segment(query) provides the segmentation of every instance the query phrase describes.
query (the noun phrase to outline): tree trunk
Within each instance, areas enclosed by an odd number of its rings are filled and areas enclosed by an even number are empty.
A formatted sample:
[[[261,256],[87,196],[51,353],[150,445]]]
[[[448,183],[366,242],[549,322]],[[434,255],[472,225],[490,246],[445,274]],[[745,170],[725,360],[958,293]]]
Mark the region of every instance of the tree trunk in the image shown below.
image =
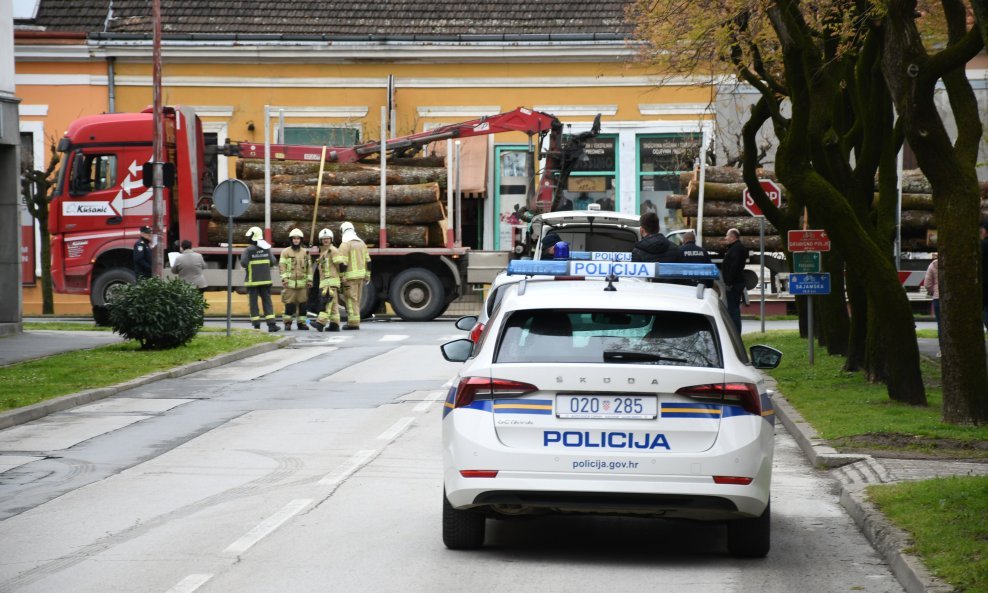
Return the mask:
[[[726,233],[726,228],[724,232],[709,236],[705,233],[703,239],[703,245],[706,249],[720,253],[725,253],[728,245],[724,236]],[[777,234],[768,234],[768,230],[766,230],[765,241],[765,252],[780,252],[784,250],[785,244],[782,238]],[[755,235],[742,235],[739,239],[742,244],[752,252],[759,250],[759,237],[756,233]],[[707,228],[706,221],[703,228]]]
[[[868,329],[867,296],[860,283],[852,276],[846,276],[846,286],[848,297],[848,305],[850,309],[850,321],[846,359],[843,369],[848,372],[854,372],[864,368],[867,357],[867,333]]]
[[[844,258],[836,251],[831,251],[823,257],[823,270],[830,273],[831,283],[831,292],[820,299],[821,338],[823,337],[829,354],[845,356],[848,350],[848,340],[850,332],[850,323],[845,298],[844,275]]]
[[[393,224],[425,224],[445,219],[444,205],[437,201],[432,203],[390,207],[386,208],[387,222]],[[371,205],[335,205],[318,207],[317,226],[328,221],[345,221],[378,224],[380,219],[380,207]],[[299,204],[279,202],[271,202],[271,221],[307,221],[305,228],[311,225],[314,207],[310,204]],[[263,221],[265,218],[264,203],[251,202],[243,214],[237,217],[237,221]],[[222,223],[227,219],[214,210],[213,218]]]
[[[705,237],[709,235],[725,235],[728,230],[732,228],[737,228],[741,235],[753,235],[757,240],[760,230],[760,222],[757,217],[749,216],[744,216],[740,217],[728,217],[704,218],[703,225],[703,233]],[[777,230],[773,225],[766,223],[765,228],[766,239],[771,235],[778,236],[779,234]]]
[[[374,185],[380,183],[380,165],[361,163],[325,163],[323,170],[323,183],[346,185]],[[397,184],[420,183],[445,180],[446,172],[445,167],[436,167],[429,164],[422,158],[422,163],[414,166],[401,166],[388,161],[388,184]],[[319,170],[319,162],[311,162],[271,161],[271,177],[302,177],[311,178],[314,186]],[[264,180],[264,160],[239,159],[236,166],[237,178],[244,180]]]
[[[321,206],[346,204],[355,205],[376,205],[380,203],[380,186],[324,186],[321,189],[319,202]],[[388,186],[386,190],[386,204],[392,206],[429,203],[439,201],[439,185],[435,183]],[[280,202],[311,205],[315,202],[316,185],[294,185],[280,184],[271,186],[271,202]],[[264,182],[247,181],[252,201],[264,203]]]
[[[749,215],[740,200],[736,201],[705,201],[704,206],[704,217],[744,217]],[[696,217],[699,211],[698,204],[695,200],[687,200],[682,203],[682,211],[684,216],[691,217]]]

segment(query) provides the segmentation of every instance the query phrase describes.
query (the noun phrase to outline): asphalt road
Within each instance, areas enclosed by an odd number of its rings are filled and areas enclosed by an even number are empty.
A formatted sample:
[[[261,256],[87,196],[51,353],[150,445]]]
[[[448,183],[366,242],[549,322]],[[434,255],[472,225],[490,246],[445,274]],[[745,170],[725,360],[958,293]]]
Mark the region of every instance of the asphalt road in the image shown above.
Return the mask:
[[[0,432],[0,494],[0,593],[139,591],[157,593],[381,591],[611,591],[662,590],[691,592],[902,591],[890,572],[837,502],[835,480],[810,466],[778,423],[773,501],[773,550],[765,560],[743,561],[728,557],[723,526],[639,519],[580,517],[539,518],[491,524],[485,550],[454,553],[443,548],[440,535],[441,505],[440,402],[457,367],[441,359],[437,345],[463,335],[448,322],[423,323],[367,323],[360,332],[300,334],[299,345],[178,379],[166,380]]]

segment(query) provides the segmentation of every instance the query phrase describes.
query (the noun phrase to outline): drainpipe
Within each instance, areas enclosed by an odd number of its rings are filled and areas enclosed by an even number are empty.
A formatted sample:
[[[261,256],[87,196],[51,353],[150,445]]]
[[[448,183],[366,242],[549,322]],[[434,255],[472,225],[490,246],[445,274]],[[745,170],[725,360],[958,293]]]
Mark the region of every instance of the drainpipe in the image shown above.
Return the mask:
[[[115,112],[115,57],[107,57],[108,77],[108,110],[111,114]]]

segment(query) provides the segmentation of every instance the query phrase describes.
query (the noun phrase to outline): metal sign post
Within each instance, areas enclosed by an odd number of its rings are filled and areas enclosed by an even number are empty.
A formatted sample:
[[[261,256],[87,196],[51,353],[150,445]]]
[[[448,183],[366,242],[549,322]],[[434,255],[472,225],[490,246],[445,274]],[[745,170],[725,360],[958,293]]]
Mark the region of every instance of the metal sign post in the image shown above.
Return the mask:
[[[764,257],[765,249],[765,220],[762,210],[755,202],[748,189],[746,187],[742,193],[742,205],[748,213],[760,219],[759,250],[759,276],[758,281],[760,296],[760,310],[761,332],[765,333],[765,296],[764,277],[765,261]],[[776,207],[781,207],[782,199],[782,188],[772,180],[764,179],[758,181],[762,189]]]
[[[830,294],[830,273],[792,273],[790,277],[789,291],[792,295],[807,295],[807,299],[809,363],[814,365],[814,343],[813,328],[814,324],[813,311],[813,300],[812,295],[825,295]]]
[[[232,296],[232,272],[233,264],[232,251],[234,218],[244,213],[249,205],[250,201],[250,192],[248,186],[242,181],[238,179],[228,179],[219,183],[215,188],[213,197],[214,205],[220,214],[228,217],[227,266],[227,320],[226,331],[228,338],[231,334]]]

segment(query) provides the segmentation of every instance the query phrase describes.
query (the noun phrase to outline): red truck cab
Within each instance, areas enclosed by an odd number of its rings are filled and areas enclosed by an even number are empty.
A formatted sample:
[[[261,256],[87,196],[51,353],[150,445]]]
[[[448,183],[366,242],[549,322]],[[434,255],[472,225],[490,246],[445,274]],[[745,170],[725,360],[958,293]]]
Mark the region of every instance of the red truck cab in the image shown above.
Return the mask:
[[[61,293],[90,293],[93,306],[104,305],[109,292],[117,285],[134,281],[133,250],[141,226],[152,226],[153,190],[143,185],[142,166],[152,158],[153,114],[149,108],[140,113],[103,114],[81,118],[71,124],[58,145],[62,163],[50,207],[49,224],[54,289]],[[163,216],[167,245],[181,238],[188,238],[198,245],[200,235],[196,220],[204,158],[203,138],[200,119],[189,108],[176,107],[163,110],[167,160],[174,163],[178,172],[174,185],[163,189],[165,209]]]

